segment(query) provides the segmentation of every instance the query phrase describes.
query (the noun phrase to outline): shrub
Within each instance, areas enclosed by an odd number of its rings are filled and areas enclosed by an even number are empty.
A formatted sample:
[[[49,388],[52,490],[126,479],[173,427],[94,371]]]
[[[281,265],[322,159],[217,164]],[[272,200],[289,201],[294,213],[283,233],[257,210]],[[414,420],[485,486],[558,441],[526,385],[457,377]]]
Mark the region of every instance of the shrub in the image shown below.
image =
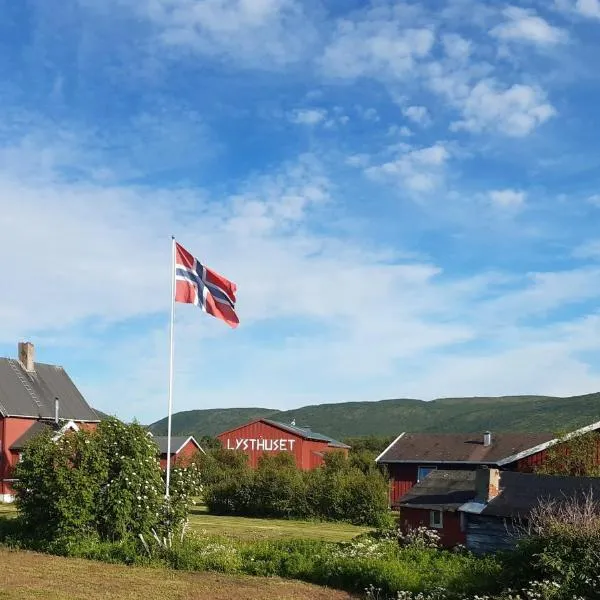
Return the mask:
[[[148,535],[152,531],[171,532],[184,522],[190,500],[189,492],[196,485],[195,470],[174,470],[172,492],[169,502],[165,502],[163,476],[157,457],[157,447],[141,426],[136,424],[126,425],[115,419],[109,419],[100,423],[95,431],[70,432],[54,441],[50,434],[36,436],[28,445],[15,471],[16,502],[20,512],[20,521],[30,537],[55,545],[57,551],[78,539],[106,541],[118,541],[144,534]]]
[[[204,499],[210,511],[219,514],[232,514],[286,518],[316,518],[326,520],[345,521],[360,525],[383,527],[390,526],[392,521],[388,508],[388,488],[386,479],[376,470],[364,471],[356,467],[339,452],[325,455],[323,467],[305,472],[298,469],[292,456],[286,453],[262,456],[255,471],[237,462],[237,457],[230,468],[215,459],[211,466],[211,477],[205,476]]]

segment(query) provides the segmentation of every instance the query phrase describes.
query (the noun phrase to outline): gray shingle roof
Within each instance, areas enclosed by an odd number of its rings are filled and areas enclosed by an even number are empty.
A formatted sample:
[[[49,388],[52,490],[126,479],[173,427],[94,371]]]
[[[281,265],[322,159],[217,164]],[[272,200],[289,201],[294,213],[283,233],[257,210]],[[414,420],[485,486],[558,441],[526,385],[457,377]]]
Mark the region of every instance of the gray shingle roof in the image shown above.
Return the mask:
[[[455,470],[436,470],[430,472],[423,480],[416,484],[399,499],[400,506],[421,506],[434,508],[441,507],[451,510],[455,510],[465,503],[471,501],[475,496],[475,471]]]
[[[0,415],[5,416],[18,416],[47,419],[54,419],[55,398],[59,398],[59,419],[98,422],[99,417],[88,404],[70,378],[62,367],[40,363],[35,363],[35,371],[29,374],[16,359],[0,358]]]
[[[538,506],[540,501],[551,500],[561,502],[570,499],[584,500],[585,496],[591,492],[596,501],[600,498],[600,478],[590,477],[555,476],[531,474],[507,471],[500,474],[500,487],[501,493],[488,504],[481,514],[484,515],[504,517],[527,517],[531,510]]]
[[[500,473],[500,493],[482,509],[478,509],[477,513],[486,516],[527,518],[532,509],[538,506],[541,501],[551,500],[561,502],[570,499],[582,500],[591,491],[594,498],[600,498],[600,478],[586,477],[552,476],[505,471]],[[424,480],[414,485],[407,493],[402,496],[399,503],[401,507],[424,507],[436,509],[456,510],[464,504],[473,502],[476,496],[475,481],[476,471],[454,470],[437,470],[429,473]]]
[[[556,436],[551,433],[493,433],[490,446],[483,446],[483,434],[447,434],[407,433],[393,443],[379,459],[379,463],[398,462],[466,462],[492,464],[553,440]]]

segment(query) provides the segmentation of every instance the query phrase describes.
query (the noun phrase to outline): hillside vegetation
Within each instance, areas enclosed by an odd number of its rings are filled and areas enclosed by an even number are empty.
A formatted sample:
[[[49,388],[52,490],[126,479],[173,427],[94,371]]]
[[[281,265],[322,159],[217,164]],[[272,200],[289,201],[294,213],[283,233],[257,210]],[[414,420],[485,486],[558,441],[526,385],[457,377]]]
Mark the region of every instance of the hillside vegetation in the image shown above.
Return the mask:
[[[298,426],[310,426],[313,430],[338,438],[373,435],[382,436],[396,435],[403,431],[422,432],[463,432],[502,431],[553,432],[570,430],[600,420],[600,393],[562,398],[538,396],[477,397],[471,398],[444,398],[428,402],[414,399],[395,399],[370,402],[357,402],[308,406],[289,411],[255,408],[193,410],[173,414],[173,435],[213,436],[259,417],[265,417],[284,422],[291,422],[294,418]],[[167,420],[163,419],[151,425],[150,429],[157,435],[166,435]]]

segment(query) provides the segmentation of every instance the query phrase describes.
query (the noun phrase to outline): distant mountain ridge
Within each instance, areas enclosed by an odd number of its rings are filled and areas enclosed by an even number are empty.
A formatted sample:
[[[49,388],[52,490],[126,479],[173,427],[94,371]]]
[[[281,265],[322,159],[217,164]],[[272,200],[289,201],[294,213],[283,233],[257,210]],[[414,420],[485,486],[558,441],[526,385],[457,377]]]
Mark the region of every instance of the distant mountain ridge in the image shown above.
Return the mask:
[[[399,399],[314,405],[286,411],[264,408],[199,409],[175,413],[172,421],[173,435],[213,436],[257,418],[267,417],[284,422],[295,421],[298,426],[309,426],[315,431],[329,435],[338,439],[371,435],[383,436],[396,435],[403,431],[422,432],[470,433],[492,431],[562,432],[571,430],[600,420],[600,392],[573,397],[517,396],[453,398],[443,398],[431,401],[411,399]],[[150,430],[157,435],[166,435],[168,419],[164,418],[150,425]]]

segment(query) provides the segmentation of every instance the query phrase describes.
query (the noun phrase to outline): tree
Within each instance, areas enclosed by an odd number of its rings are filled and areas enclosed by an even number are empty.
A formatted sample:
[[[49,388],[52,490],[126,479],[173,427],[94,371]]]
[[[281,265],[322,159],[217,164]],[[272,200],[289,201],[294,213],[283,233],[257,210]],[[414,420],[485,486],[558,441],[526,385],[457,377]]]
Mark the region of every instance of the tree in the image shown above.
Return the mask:
[[[550,475],[600,477],[600,434],[594,431],[586,434],[569,437],[565,435],[559,436],[560,441],[548,449],[543,464],[536,469],[536,473]]]
[[[194,470],[175,470],[171,496],[167,503],[164,497],[164,481],[158,458],[158,449],[143,427],[137,424],[128,425],[112,418],[101,422],[95,431],[68,432],[57,440],[53,440],[51,434],[36,436],[24,450],[23,459],[15,469],[15,482],[16,500],[21,518],[32,536],[40,540],[50,541],[85,536],[94,536],[103,540],[120,540],[149,534],[154,530],[163,534],[171,532],[185,519],[190,498],[190,491],[196,483]]]

